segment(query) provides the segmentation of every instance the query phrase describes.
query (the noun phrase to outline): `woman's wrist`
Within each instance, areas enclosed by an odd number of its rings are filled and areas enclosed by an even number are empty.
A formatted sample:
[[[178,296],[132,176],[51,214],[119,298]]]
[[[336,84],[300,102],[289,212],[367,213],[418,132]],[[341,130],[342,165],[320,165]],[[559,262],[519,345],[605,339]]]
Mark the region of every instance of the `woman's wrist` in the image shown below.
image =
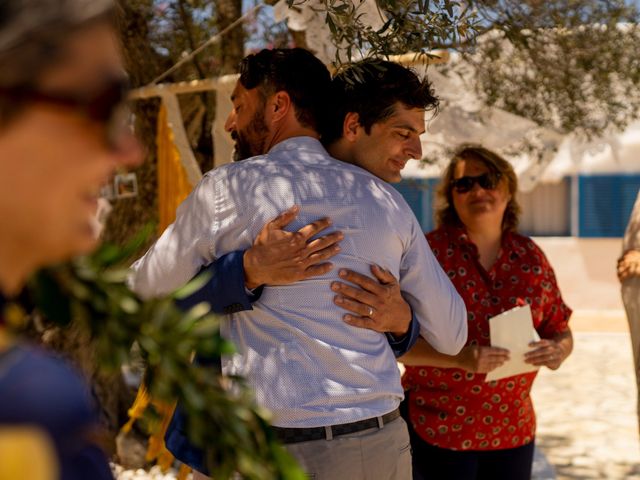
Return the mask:
[[[458,354],[453,357],[454,361],[455,361],[456,367],[464,370],[469,372],[469,355],[472,354],[471,347],[466,345]]]

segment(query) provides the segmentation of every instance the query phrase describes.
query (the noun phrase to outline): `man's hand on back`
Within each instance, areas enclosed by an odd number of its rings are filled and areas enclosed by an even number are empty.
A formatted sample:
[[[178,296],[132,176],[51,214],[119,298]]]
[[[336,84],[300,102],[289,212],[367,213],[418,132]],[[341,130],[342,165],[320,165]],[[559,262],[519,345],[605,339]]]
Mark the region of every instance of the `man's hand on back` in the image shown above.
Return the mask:
[[[370,269],[376,279],[345,269],[339,272],[341,278],[356,285],[355,287],[339,281],[333,282],[331,286],[332,290],[339,294],[334,297],[334,302],[339,306],[355,314],[345,314],[344,319],[348,324],[363,328],[368,328],[382,333],[388,332],[397,337],[401,337],[408,332],[412,317],[411,308],[401,295],[399,283],[391,273],[373,264]]]
[[[261,285],[280,285],[293,283],[300,280],[324,274],[334,266],[327,260],[339,252],[340,248],[337,243],[343,239],[343,233],[335,232],[310,241],[310,239],[331,225],[331,220],[325,217],[303,227],[296,232],[285,231],[284,227],[294,220],[299,212],[299,208],[294,206],[263,226],[252,247],[245,252],[243,259],[246,288],[253,289]]]

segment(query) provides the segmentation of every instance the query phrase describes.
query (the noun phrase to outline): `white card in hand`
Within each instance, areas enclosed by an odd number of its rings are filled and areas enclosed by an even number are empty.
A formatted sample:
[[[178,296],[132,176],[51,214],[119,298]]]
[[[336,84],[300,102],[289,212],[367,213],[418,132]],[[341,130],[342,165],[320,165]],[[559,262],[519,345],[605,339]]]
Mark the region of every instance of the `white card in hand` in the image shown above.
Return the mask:
[[[510,353],[510,360],[487,374],[485,381],[492,381],[527,372],[535,371],[539,368],[524,362],[524,354],[531,349],[529,342],[541,340],[533,326],[531,311],[529,304],[521,307],[516,307],[489,319],[491,346],[508,349]]]

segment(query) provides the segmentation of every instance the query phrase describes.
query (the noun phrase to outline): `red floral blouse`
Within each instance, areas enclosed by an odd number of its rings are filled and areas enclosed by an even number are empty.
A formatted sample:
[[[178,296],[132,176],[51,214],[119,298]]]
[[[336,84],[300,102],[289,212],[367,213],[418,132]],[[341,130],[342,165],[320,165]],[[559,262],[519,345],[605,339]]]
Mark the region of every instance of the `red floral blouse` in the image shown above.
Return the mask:
[[[406,367],[403,384],[408,393],[410,419],[416,432],[429,444],[453,450],[495,450],[519,447],[531,442],[535,434],[536,423],[530,392],[536,372],[519,375],[492,382],[484,382],[486,374],[476,374],[455,368],[423,367]],[[427,234],[427,239],[436,257],[464,300],[468,313],[468,337],[466,345],[490,345],[489,318],[518,305],[528,303],[531,307],[534,325],[541,338],[550,338],[568,329],[568,320],[572,311],[563,303],[553,271],[544,254],[531,239],[515,233],[505,233],[497,260],[488,272],[480,265],[476,246],[471,242],[463,229],[455,227],[443,227]]]

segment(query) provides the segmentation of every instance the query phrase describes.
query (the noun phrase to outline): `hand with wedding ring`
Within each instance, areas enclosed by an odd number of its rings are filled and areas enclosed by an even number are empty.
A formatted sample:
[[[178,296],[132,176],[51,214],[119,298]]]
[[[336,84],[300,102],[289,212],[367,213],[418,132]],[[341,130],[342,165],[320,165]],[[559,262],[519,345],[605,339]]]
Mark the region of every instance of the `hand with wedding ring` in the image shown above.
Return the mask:
[[[532,342],[528,345],[534,349],[525,354],[525,362],[537,366],[545,366],[552,370],[557,370],[565,358],[565,354],[560,343],[552,339],[543,339],[537,342]]]
[[[334,298],[334,302],[339,306],[350,312],[343,317],[344,321],[353,326],[371,329],[382,333],[388,332],[399,338],[408,332],[412,317],[411,308],[401,295],[399,283],[391,273],[376,265],[371,265],[371,271],[375,278],[366,276],[347,269],[342,269],[339,273],[340,278],[352,284],[336,281],[331,284],[332,290],[338,294]]]

